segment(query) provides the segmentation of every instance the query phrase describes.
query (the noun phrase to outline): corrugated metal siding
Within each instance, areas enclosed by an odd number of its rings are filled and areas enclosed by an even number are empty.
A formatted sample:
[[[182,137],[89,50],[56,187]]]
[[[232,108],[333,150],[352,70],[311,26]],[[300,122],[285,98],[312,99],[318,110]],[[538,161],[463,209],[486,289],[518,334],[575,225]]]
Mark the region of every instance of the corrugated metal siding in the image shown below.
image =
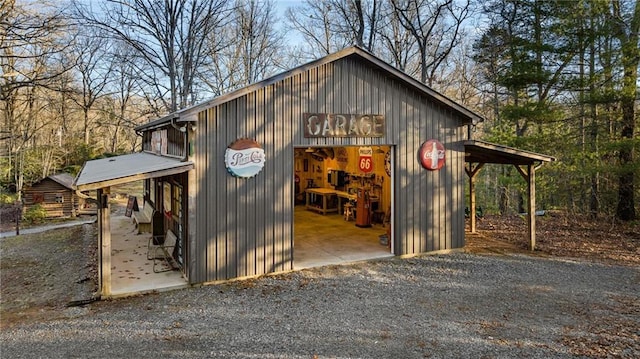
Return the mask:
[[[408,254],[460,247],[464,242],[463,192],[464,178],[464,151],[462,143],[465,134],[453,112],[384,73],[347,57],[283,80],[201,112],[195,148],[197,193],[196,198],[196,268],[191,270],[193,282],[211,281],[287,270],[293,267],[293,146],[336,146],[385,144],[394,146],[394,232],[395,254]],[[338,138],[312,139],[304,138],[301,115],[306,112],[333,113],[382,113],[386,119],[386,135],[382,138]],[[263,145],[267,157],[264,170],[252,179],[234,178],[227,173],[224,163],[224,152],[231,142],[242,137],[253,138]],[[447,149],[447,161],[443,170],[431,172],[423,169],[418,162],[417,153],[421,143],[432,138],[440,140]]]

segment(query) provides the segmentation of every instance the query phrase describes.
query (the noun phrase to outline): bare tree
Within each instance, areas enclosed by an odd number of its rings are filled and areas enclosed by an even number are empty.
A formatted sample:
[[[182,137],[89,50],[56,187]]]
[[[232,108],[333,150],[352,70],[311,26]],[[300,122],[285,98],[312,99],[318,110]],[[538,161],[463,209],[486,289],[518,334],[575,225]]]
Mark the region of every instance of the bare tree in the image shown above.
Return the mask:
[[[36,134],[44,127],[43,120],[38,114],[40,91],[49,87],[52,80],[69,70],[51,65],[52,60],[60,55],[68,46],[69,40],[61,41],[66,28],[66,24],[59,12],[46,7],[24,4],[17,5],[13,0],[0,2],[0,65],[2,72],[0,79],[0,102],[3,127],[0,135],[3,140],[2,163],[2,181],[15,183],[17,193],[21,190],[25,180],[25,150],[36,145]]]
[[[381,42],[379,47],[378,53],[396,68],[413,75],[420,72],[415,70],[420,68],[412,64],[412,59],[416,58],[418,53],[416,44],[416,40],[410,31],[403,26],[398,12],[397,13],[391,2],[384,2],[381,10],[381,23],[378,30],[378,36]]]
[[[270,73],[275,70],[281,54],[283,35],[273,26],[277,21],[273,0],[262,1],[258,0],[237,0],[233,12],[233,19],[224,31],[209,35],[212,43],[217,42],[212,48],[219,47],[221,41],[227,44],[221,51],[211,51],[211,71],[216,75],[202,80],[209,84],[211,91],[218,95],[225,92],[260,80]],[[227,40],[219,40],[222,36]]]
[[[81,81],[77,95],[70,97],[82,111],[83,136],[85,145],[89,144],[92,124],[91,111],[98,99],[105,94],[106,88],[109,82],[114,63],[111,56],[106,56],[106,50],[111,46],[108,39],[99,37],[89,31],[79,37],[70,53],[75,63],[75,69],[78,74]]]
[[[147,65],[144,72],[140,72],[149,87],[154,90],[155,97],[162,100],[166,111],[172,112],[196,102],[197,95],[194,91],[198,68],[207,60],[208,35],[217,31],[225,23],[228,12],[227,2],[223,0],[169,0],[160,2],[152,0],[109,0],[100,11],[93,11],[91,8],[75,2],[75,11],[85,21],[127,44]]]
[[[335,31],[339,33],[341,37],[347,40],[350,44],[359,46],[371,52],[374,52],[374,48],[377,43],[376,38],[379,29],[381,18],[381,0],[370,0],[366,1],[358,0],[328,0],[327,2],[338,16],[332,19]]]
[[[306,42],[304,49],[301,50],[301,55],[309,59],[314,59],[337,51],[351,45],[351,39],[345,38],[336,29],[334,20],[338,17],[335,8],[330,0],[305,0],[301,5],[288,8],[286,12],[286,16],[290,23],[291,28],[300,33]]]
[[[381,0],[307,0],[298,6],[289,8],[286,13],[292,29],[300,33],[307,43],[308,49],[302,51],[304,56],[311,59],[337,51],[348,46],[355,45],[362,47],[369,51],[374,52],[381,23]]]
[[[440,0],[436,1],[426,0],[391,0],[399,19],[404,28],[410,32],[416,41],[420,56],[420,81],[431,86],[436,78],[439,67],[444,64],[451,51],[459,44],[462,33],[462,26],[469,16],[471,8],[470,0]]]
[[[110,152],[115,153],[121,151],[135,151],[140,143],[140,137],[135,134],[134,128],[143,122],[152,111],[136,93],[139,88],[139,77],[136,73],[136,67],[134,63],[136,58],[131,49],[125,46],[116,44],[111,55],[115,61],[111,72],[112,80],[109,85],[110,94],[101,99],[101,118],[98,125],[104,133],[105,147]]]

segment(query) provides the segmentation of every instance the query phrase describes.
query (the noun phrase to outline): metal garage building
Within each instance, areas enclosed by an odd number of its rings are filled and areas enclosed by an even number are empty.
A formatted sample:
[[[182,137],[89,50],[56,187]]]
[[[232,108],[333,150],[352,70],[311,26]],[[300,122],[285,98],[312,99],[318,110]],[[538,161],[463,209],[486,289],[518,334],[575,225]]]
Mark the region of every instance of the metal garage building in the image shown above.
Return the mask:
[[[465,141],[469,139],[469,128],[482,120],[480,116],[440,94],[362,49],[351,47],[260,82],[145,124],[136,129],[143,137],[143,152],[126,156],[138,165],[121,167],[115,172],[96,173],[97,169],[117,165],[121,159],[87,165],[76,179],[76,187],[81,190],[97,189],[103,197],[110,185],[145,178],[145,201],[164,214],[164,228],[177,234],[178,242],[174,255],[189,283],[194,284],[292,270],[294,258],[294,165],[296,149],[377,146],[389,149],[388,164],[389,201],[391,224],[391,251],[395,256],[456,249],[464,246],[465,188]],[[109,239],[108,228],[103,228],[100,240],[103,248]],[[103,272],[108,272],[108,251],[102,252]],[[108,211],[102,211],[100,222],[108,220]],[[154,165],[153,158],[163,159],[164,164]]]

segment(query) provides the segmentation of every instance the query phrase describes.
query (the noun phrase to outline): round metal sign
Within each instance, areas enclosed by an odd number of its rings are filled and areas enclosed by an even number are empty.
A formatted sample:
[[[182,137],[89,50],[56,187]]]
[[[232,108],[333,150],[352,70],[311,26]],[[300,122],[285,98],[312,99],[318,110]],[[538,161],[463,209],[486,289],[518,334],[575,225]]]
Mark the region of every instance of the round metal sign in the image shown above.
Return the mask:
[[[250,139],[238,139],[231,144],[226,150],[225,155],[225,164],[229,173],[237,177],[246,178],[254,177],[261,171],[264,166],[265,160],[265,154],[259,143]]]
[[[442,143],[435,139],[431,139],[423,143],[419,151],[419,159],[420,163],[425,169],[430,170],[439,170],[444,166],[445,162],[445,149]]]

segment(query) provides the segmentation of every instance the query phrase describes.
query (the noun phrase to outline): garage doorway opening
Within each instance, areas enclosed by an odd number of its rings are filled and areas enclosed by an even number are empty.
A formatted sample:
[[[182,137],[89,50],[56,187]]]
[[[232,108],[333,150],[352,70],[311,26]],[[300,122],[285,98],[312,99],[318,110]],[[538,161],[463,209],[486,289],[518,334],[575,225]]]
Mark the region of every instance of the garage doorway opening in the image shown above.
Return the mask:
[[[392,256],[391,218],[392,204],[392,146],[369,146],[315,147],[295,148],[294,161],[294,269],[331,265]]]

